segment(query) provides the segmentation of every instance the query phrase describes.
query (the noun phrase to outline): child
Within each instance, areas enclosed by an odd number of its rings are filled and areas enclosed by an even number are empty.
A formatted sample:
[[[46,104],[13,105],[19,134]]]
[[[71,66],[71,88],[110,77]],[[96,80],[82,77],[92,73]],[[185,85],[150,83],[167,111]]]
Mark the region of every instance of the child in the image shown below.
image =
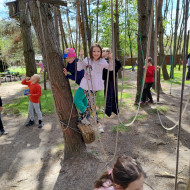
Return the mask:
[[[145,83],[142,96],[142,105],[145,105],[146,103],[147,98],[149,99],[148,101],[149,103],[153,103],[153,101],[152,97],[151,92],[150,90],[154,82],[155,67],[152,64],[152,59],[150,56],[148,59],[148,65],[146,74]]]
[[[85,71],[84,77],[81,81],[80,86],[75,95],[74,100],[76,106],[83,114],[83,119],[81,122],[85,124],[89,125],[90,123],[87,118],[88,113],[91,108],[91,106],[94,106],[96,101],[96,95],[97,91],[103,90],[104,88],[102,77],[102,72],[104,68],[108,69],[109,65],[102,57],[102,49],[99,44],[94,44],[90,49],[90,58],[86,58],[82,61],[80,61],[77,65],[77,70],[80,71],[84,69]],[[104,131],[99,121],[97,113],[96,112],[96,117],[98,128],[100,133],[104,132]],[[92,99],[94,105],[91,105],[90,98],[90,94],[91,92],[93,101]],[[110,64],[110,69],[113,70],[113,64]],[[87,100],[85,95],[85,94],[87,95]]]
[[[67,67],[63,69],[63,72],[67,78],[72,80],[76,82],[79,85],[81,81],[84,76],[84,70],[78,71],[77,70],[76,65],[76,64],[78,61],[77,57],[76,59],[76,54],[74,49],[72,48],[68,48],[64,50],[64,54],[63,58],[66,59],[67,63]],[[77,71],[77,75],[76,77],[75,75],[75,73]],[[67,73],[69,72],[70,74]],[[75,76],[76,78],[75,80]]]
[[[186,78],[186,80],[190,80],[190,54],[188,54],[187,59],[187,64],[188,70]]]
[[[36,112],[38,117],[39,123],[38,128],[42,128],[43,124],[42,123],[42,114],[40,108],[40,97],[42,94],[41,86],[40,86],[38,82],[40,81],[40,76],[38,74],[34,74],[30,80],[30,77],[26,77],[22,82],[23,85],[27,85],[29,88],[30,94],[28,95],[29,97],[29,111],[30,119],[28,123],[26,125],[27,127],[30,126],[34,125],[34,110],[33,110],[34,108]]]
[[[113,169],[108,172],[106,172],[101,176],[99,180],[95,182],[95,190],[143,190],[143,186],[145,174],[139,162],[130,157],[123,155],[118,158],[115,164]]]
[[[119,110],[118,109],[118,104],[117,89],[116,92],[116,98],[115,95],[115,90],[113,89],[117,88],[116,81],[114,86],[114,78],[113,71],[109,71],[108,87],[107,92],[106,110],[105,111],[106,115],[110,117],[113,111],[117,116]],[[105,58],[108,63],[109,63],[113,62],[112,55],[109,48],[103,48],[103,58]],[[107,79],[108,70],[106,69],[103,70],[104,89],[104,96],[106,95]],[[117,80],[117,74],[118,72],[121,67],[121,62],[119,60],[115,60],[115,80]]]
[[[0,96],[0,132],[2,135],[6,135],[9,133],[5,131],[4,128],[1,118],[1,113],[3,110],[2,104],[2,100]]]

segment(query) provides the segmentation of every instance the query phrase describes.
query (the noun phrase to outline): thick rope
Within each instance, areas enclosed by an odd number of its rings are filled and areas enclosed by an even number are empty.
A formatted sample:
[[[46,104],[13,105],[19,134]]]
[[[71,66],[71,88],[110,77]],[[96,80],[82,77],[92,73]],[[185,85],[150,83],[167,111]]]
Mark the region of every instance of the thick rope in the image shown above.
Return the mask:
[[[134,118],[129,124],[125,124],[126,127],[128,127],[132,125],[135,121],[137,118],[140,108],[140,104],[142,95],[145,82],[145,80],[148,64],[148,59],[150,50],[151,38],[152,30],[153,14],[154,4],[154,0],[152,0],[152,5],[150,18],[149,25],[148,41],[147,46],[146,58],[145,63],[145,70],[143,72],[143,78],[141,87],[142,87],[141,89],[139,103],[138,108],[136,114]],[[142,53],[143,53],[142,46],[141,37],[140,35],[140,40]],[[143,61],[144,63],[144,59],[143,57]]]

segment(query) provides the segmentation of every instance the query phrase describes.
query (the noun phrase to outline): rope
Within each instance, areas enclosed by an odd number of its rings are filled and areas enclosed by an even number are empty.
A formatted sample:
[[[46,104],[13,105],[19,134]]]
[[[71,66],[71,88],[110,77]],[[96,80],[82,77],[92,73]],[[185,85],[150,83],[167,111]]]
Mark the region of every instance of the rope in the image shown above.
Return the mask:
[[[145,82],[146,73],[148,65],[148,60],[150,48],[151,38],[152,30],[153,14],[154,0],[152,0],[152,5],[150,19],[149,30],[148,37],[147,50],[146,55],[146,59],[144,62],[144,55],[142,47],[142,44],[141,35],[138,37],[140,37],[140,41],[142,54],[143,62],[145,66],[145,69],[143,71],[143,79],[141,85],[141,89],[139,101],[138,108],[135,116],[131,122],[127,124],[124,125],[127,127],[128,127],[132,125],[135,121],[136,120],[139,113],[140,108],[140,104],[143,90]]]
[[[187,39],[186,41],[187,37],[187,24],[188,16],[189,4],[189,0],[186,0],[185,18],[185,22],[184,37],[183,55],[183,76],[181,90],[181,97],[180,108],[179,123],[177,141],[177,151],[176,162],[176,166],[175,183],[175,190],[179,189],[178,188],[178,184],[177,183],[178,179],[178,175],[179,159],[179,154],[180,142],[181,130],[182,114],[183,99],[184,93],[185,79],[186,67],[187,57],[186,53],[187,55],[186,47]]]
[[[126,35],[127,23],[127,9],[126,2],[127,4],[126,0],[125,1],[125,35],[124,33],[125,37],[124,54],[124,65],[122,66],[125,66],[126,56],[126,37],[127,33]],[[123,67],[122,81],[122,86],[121,93],[120,104],[121,106],[122,98],[123,91],[124,85],[124,78],[125,70]],[[132,66],[131,70],[133,68]]]
[[[166,127],[163,123],[161,119],[161,118],[158,108],[158,103],[156,100],[156,108],[159,120],[161,125],[165,130],[170,131],[174,129],[178,126],[180,121],[179,120],[171,127]],[[183,111],[181,116],[182,118],[186,110],[188,104],[189,104],[190,99],[190,95],[189,93],[189,98],[188,98]],[[155,55],[157,51],[157,43],[155,43]],[[155,66],[157,69],[157,61],[155,58]],[[172,62],[171,69],[173,68],[173,56],[172,58]],[[155,77],[155,84],[157,84],[157,77]],[[171,94],[171,89],[172,83],[171,81],[170,92],[170,96]],[[155,26],[155,34],[157,33],[157,29]],[[157,37],[155,37],[155,41],[157,41]],[[174,76],[171,76],[171,80],[173,77]],[[156,9],[157,11],[157,7],[156,5]],[[157,19],[157,15],[156,13],[156,17]],[[173,72],[174,71],[170,72],[173,73]],[[155,20],[157,20],[156,18]],[[157,3],[157,0],[156,1]]]

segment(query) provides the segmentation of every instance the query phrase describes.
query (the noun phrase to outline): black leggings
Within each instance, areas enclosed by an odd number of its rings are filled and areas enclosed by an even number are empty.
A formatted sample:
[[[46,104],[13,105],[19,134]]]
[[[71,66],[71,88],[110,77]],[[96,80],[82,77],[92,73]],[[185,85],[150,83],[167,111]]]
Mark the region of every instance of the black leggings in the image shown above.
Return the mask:
[[[0,115],[0,131],[3,131],[4,129],[3,124],[1,118],[1,112]]]
[[[153,84],[154,83],[145,83],[145,85],[143,91],[142,98],[142,102],[146,102],[146,101],[148,97],[150,101],[153,101],[152,97],[151,92],[150,90]]]
[[[190,80],[190,66],[188,66],[188,70],[186,78],[186,80]]]

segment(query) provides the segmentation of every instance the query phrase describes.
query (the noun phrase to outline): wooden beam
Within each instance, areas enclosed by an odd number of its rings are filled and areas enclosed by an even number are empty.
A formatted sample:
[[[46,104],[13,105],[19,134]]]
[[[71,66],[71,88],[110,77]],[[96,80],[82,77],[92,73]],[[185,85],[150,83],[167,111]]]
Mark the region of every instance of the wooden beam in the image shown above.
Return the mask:
[[[49,3],[54,5],[65,6],[66,8],[67,4],[67,1],[57,0],[39,0],[40,2],[45,3]]]

